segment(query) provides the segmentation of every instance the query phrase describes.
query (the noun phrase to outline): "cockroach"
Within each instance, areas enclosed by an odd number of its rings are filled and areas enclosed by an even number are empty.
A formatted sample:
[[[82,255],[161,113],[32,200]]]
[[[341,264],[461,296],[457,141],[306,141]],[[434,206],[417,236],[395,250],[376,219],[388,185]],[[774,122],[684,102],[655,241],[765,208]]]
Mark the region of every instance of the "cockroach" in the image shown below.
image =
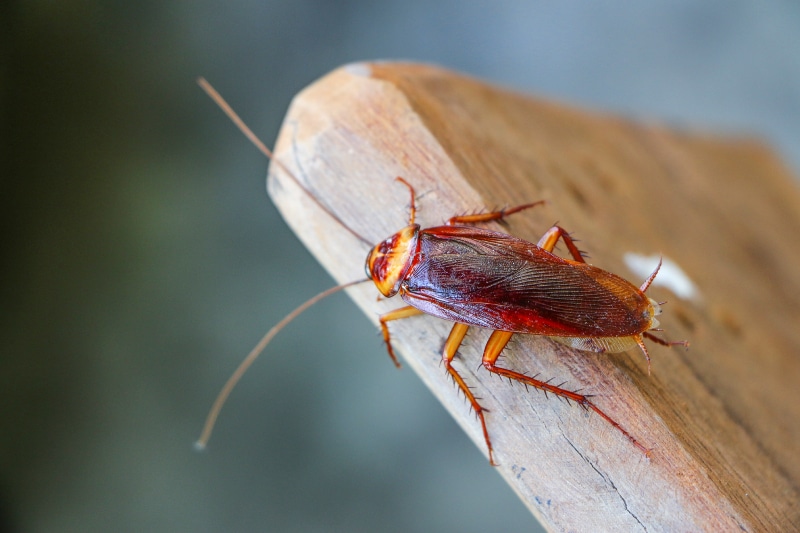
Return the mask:
[[[223,388],[209,414],[197,446],[205,447],[220,409],[236,382],[279,330],[317,301],[352,285],[372,281],[383,297],[389,298],[398,295],[407,305],[379,316],[380,329],[390,357],[396,366],[401,367],[392,347],[388,322],[424,314],[455,322],[442,348],[442,361],[446,371],[466,397],[480,421],[490,463],[497,466],[483,408],[452,362],[470,326],[493,329],[484,350],[481,365],[490,372],[564,398],[598,414],[648,457],[651,451],[585,395],[497,365],[499,356],[514,334],[542,335],[579,350],[600,353],[621,352],[638,346],[644,354],[650,373],[650,358],[644,338],[666,346],[689,346],[687,341],[668,342],[652,334],[653,330],[660,331],[657,316],[662,312],[661,305],[644,294],[658,273],[661,262],[639,288],[623,278],[587,263],[572,237],[560,226],[554,225],[534,244],[507,234],[471,226],[498,220],[545,203],[540,201],[484,213],[450,217],[443,226],[422,229],[415,221],[416,195],[414,187],[402,177],[397,178],[410,192],[409,221],[405,227],[370,249],[365,264],[367,278],[331,288],[304,303],[271,329],[240,365]],[[209,84],[202,77],[198,83],[256,146],[274,162],[324,210],[361,241],[372,245],[346,225],[307,190],[291,171],[281,164]],[[560,239],[573,259],[563,258],[552,253]]]

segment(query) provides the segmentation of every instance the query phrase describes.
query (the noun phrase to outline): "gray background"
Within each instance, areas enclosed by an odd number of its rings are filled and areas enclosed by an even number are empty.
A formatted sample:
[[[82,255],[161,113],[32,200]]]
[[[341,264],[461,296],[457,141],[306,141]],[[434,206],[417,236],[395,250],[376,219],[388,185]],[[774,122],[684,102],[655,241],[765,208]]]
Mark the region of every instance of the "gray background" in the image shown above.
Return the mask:
[[[631,2],[316,1],[290,0],[261,2],[16,2],[2,7],[2,145],[0,187],[3,252],[0,378],[0,529],[27,531],[516,531],[534,529],[533,518],[410,371],[395,372],[369,322],[342,296],[322,304],[287,329],[246,377],[229,401],[207,454],[191,450],[208,407],[224,380],[266,329],[303,300],[333,283],[286,228],[264,192],[265,161],[193,84],[199,74],[211,80],[270,145],[293,93],[337,66],[361,59],[402,58],[438,63],[521,90],[587,106],[719,132],[757,134],[771,141],[794,169],[800,168],[800,6],[795,2],[687,1],[647,3]]]

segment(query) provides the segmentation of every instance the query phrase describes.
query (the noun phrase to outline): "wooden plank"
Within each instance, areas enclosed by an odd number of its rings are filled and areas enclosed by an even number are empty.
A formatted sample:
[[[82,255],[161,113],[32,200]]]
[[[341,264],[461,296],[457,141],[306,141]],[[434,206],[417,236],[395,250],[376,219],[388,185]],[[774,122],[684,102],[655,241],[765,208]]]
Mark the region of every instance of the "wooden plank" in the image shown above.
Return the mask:
[[[503,476],[548,530],[787,531],[800,528],[800,278],[795,267],[800,261],[800,196],[789,172],[768,149],[750,140],[722,139],[640,123],[522,96],[444,70],[412,64],[366,63],[339,68],[295,97],[276,145],[276,156],[299,176],[309,191],[354,230],[375,244],[400,229],[407,221],[407,190],[392,179],[404,175],[418,190],[419,222],[424,226],[438,225],[453,214],[547,198],[550,205],[513,216],[503,230],[534,242],[555,220],[576,234],[595,265],[640,283],[643,277],[626,267],[625,254],[660,254],[677,264],[697,286],[696,296],[682,298],[663,287],[652,287],[651,297],[666,301],[662,324],[669,338],[691,340],[690,351],[652,346],[653,375],[638,351],[602,356],[575,351],[541,337],[519,335],[504,355],[507,366],[557,379],[595,394],[596,403],[653,450],[649,460],[598,416],[476,370],[488,331],[473,331],[457,365],[488,409],[487,421]],[[363,260],[369,248],[344,229],[272,164],[269,193],[300,238],[335,278],[343,282],[363,277]],[[484,452],[485,446],[478,422],[440,366],[440,350],[451,324],[431,317],[418,317],[391,323],[394,345]],[[377,301],[375,287],[363,285],[349,292],[370,319],[402,304],[398,299]]]

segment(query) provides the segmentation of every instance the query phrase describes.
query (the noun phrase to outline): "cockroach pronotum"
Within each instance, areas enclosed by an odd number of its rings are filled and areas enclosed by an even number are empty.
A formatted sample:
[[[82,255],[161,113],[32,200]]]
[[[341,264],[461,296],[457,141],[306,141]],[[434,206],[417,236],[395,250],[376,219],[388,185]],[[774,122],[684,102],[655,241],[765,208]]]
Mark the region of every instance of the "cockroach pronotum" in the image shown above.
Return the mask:
[[[493,330],[484,349],[482,365],[488,371],[569,400],[600,415],[648,457],[650,450],[584,395],[497,365],[498,358],[514,334],[542,335],[579,350],[601,353],[621,352],[637,346],[642,350],[650,368],[650,358],[643,338],[668,346],[689,346],[687,341],[667,342],[649,332],[659,330],[660,304],[644,295],[661,267],[661,263],[639,288],[619,276],[588,264],[568,233],[560,225],[551,227],[536,244],[502,233],[472,226],[478,223],[501,220],[511,215],[544,203],[540,201],[498,211],[452,217],[442,226],[422,229],[415,221],[416,207],[415,189],[407,180],[397,177],[408,188],[411,196],[408,225],[372,248],[365,263],[367,278],[328,289],[301,305],[270,330],[239,366],[220,392],[207,418],[198,446],[205,447],[220,409],[236,382],[271,340],[284,326],[317,301],[352,285],[372,281],[383,296],[389,298],[399,294],[407,305],[379,316],[380,328],[390,357],[396,366],[401,366],[392,348],[388,322],[426,313],[455,323],[442,349],[442,359],[445,369],[466,397],[480,421],[491,465],[496,465],[483,407],[452,363],[469,327],[474,326]],[[323,209],[346,229],[367,244],[372,244],[356,233],[313,196],[252,132],[211,86],[202,77],[198,83],[254,144],[275,163]],[[564,242],[572,258],[567,260],[552,253],[559,239]]]

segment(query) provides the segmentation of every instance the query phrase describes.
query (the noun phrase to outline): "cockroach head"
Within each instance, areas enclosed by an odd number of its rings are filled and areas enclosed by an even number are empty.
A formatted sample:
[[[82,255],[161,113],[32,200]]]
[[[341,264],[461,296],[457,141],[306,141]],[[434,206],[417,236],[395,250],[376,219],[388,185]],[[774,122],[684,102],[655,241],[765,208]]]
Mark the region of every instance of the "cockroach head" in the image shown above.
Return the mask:
[[[420,226],[412,224],[386,239],[374,247],[367,256],[365,268],[367,276],[371,278],[382,295],[386,297],[392,297],[399,291],[401,283],[405,278],[413,263],[413,256],[416,251]]]

